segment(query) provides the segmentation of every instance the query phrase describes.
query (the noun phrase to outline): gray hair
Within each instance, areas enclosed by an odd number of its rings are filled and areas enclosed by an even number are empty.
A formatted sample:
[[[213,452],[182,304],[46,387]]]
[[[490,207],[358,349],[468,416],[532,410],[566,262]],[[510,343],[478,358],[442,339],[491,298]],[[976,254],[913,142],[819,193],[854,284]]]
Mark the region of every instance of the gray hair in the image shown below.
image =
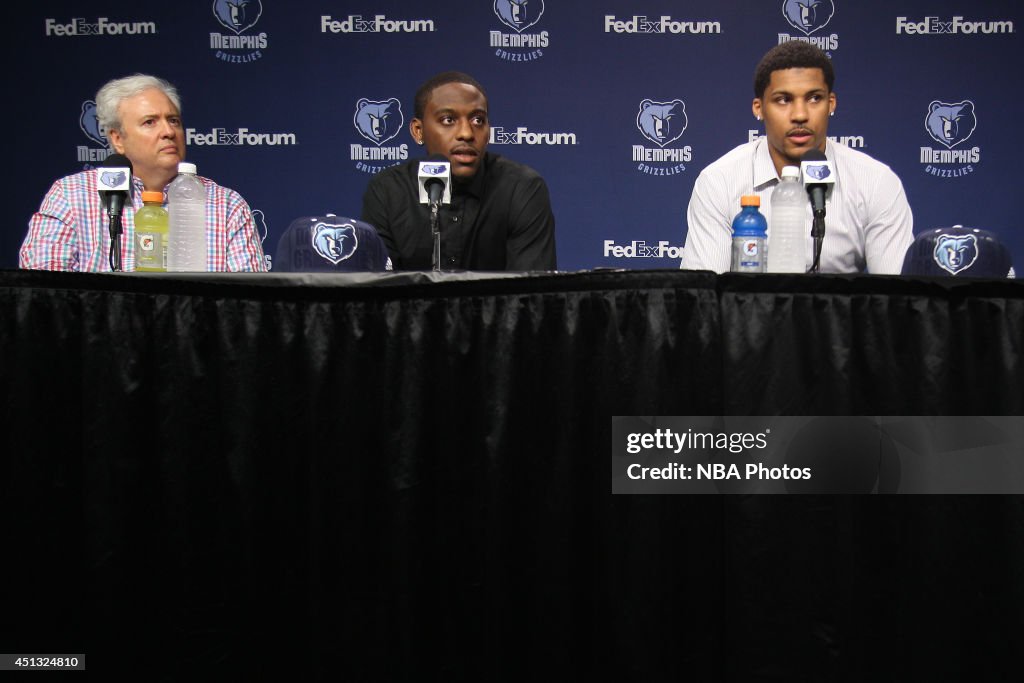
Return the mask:
[[[124,99],[135,96],[146,90],[155,88],[163,92],[178,110],[180,115],[181,109],[180,99],[175,87],[165,80],[149,75],[139,73],[122,78],[111,80],[101,87],[96,96],[96,113],[100,131],[109,137],[108,133],[112,130],[121,130],[121,123],[118,111],[120,104]]]

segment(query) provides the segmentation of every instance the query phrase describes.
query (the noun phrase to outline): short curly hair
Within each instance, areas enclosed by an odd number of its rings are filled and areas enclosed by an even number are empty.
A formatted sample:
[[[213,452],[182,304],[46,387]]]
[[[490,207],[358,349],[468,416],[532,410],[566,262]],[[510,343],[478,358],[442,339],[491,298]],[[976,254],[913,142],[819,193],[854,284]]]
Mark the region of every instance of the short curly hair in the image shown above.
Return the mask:
[[[793,68],[821,68],[830,93],[833,89],[835,77],[831,60],[825,52],[813,45],[802,41],[793,40],[778,45],[767,52],[762,58],[755,71],[754,78],[754,94],[756,98],[762,98],[770,80],[772,72]]]
[[[487,100],[487,95],[482,85],[471,76],[465,73],[457,71],[447,71],[435,75],[422,84],[416,92],[414,102],[414,116],[420,119],[424,116],[427,104],[433,91],[438,87],[452,83],[466,84],[475,87]]]

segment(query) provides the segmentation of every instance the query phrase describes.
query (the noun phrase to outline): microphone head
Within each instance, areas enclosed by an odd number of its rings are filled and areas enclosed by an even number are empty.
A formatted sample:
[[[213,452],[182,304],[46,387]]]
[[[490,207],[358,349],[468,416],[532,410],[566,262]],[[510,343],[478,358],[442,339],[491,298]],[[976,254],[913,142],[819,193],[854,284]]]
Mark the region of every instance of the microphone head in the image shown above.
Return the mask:
[[[133,165],[129,158],[122,154],[118,153],[112,153],[102,162],[101,166],[106,167],[126,167],[133,171]]]
[[[823,185],[835,183],[835,174],[830,162],[824,153],[818,149],[814,148],[807,151],[801,158],[801,169],[804,185]]]
[[[806,162],[821,161],[828,161],[826,156],[819,148],[812,148],[805,152],[801,158],[801,162],[808,161]]]
[[[431,194],[439,197],[442,204],[451,204],[451,166],[449,160],[441,155],[432,155],[419,163],[418,176],[419,202],[425,204],[430,202]],[[441,186],[438,192],[437,185]]]

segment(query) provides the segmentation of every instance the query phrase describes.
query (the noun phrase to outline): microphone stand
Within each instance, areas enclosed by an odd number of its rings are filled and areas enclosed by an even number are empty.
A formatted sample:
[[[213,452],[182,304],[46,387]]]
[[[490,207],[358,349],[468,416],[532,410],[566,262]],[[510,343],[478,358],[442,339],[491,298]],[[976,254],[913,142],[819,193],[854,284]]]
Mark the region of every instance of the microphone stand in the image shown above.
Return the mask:
[[[819,273],[820,259],[823,243],[823,238],[825,234],[825,213],[823,209],[820,213],[815,210],[812,225],[811,235],[813,239],[813,261],[809,273]]]
[[[109,211],[109,230],[111,242],[108,260],[112,272],[120,272],[122,269],[122,258],[120,237],[123,231],[122,216],[120,212]]]
[[[430,216],[431,230],[433,239],[432,268],[433,272],[439,272],[442,270],[441,265],[441,245],[439,225],[439,215],[440,201],[430,203]]]

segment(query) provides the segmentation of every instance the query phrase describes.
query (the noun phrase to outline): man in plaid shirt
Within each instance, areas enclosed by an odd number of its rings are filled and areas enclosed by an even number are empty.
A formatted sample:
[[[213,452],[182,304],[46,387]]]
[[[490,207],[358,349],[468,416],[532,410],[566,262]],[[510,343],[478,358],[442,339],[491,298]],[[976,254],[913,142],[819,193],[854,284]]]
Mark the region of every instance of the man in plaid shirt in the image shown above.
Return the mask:
[[[121,250],[124,271],[134,271],[134,214],[142,205],[142,190],[164,192],[177,174],[178,163],[185,158],[185,136],[180,113],[180,101],[176,90],[171,84],[152,76],[137,74],[106,83],[96,95],[97,118],[114,151],[124,155],[133,163],[133,182],[130,200],[124,208]],[[29,230],[19,252],[20,268],[88,272],[110,271],[108,219],[101,205],[94,171],[88,170],[56,180],[29,223]],[[249,206],[239,194],[206,178],[200,178],[207,190],[207,271],[266,271],[262,247]]]

